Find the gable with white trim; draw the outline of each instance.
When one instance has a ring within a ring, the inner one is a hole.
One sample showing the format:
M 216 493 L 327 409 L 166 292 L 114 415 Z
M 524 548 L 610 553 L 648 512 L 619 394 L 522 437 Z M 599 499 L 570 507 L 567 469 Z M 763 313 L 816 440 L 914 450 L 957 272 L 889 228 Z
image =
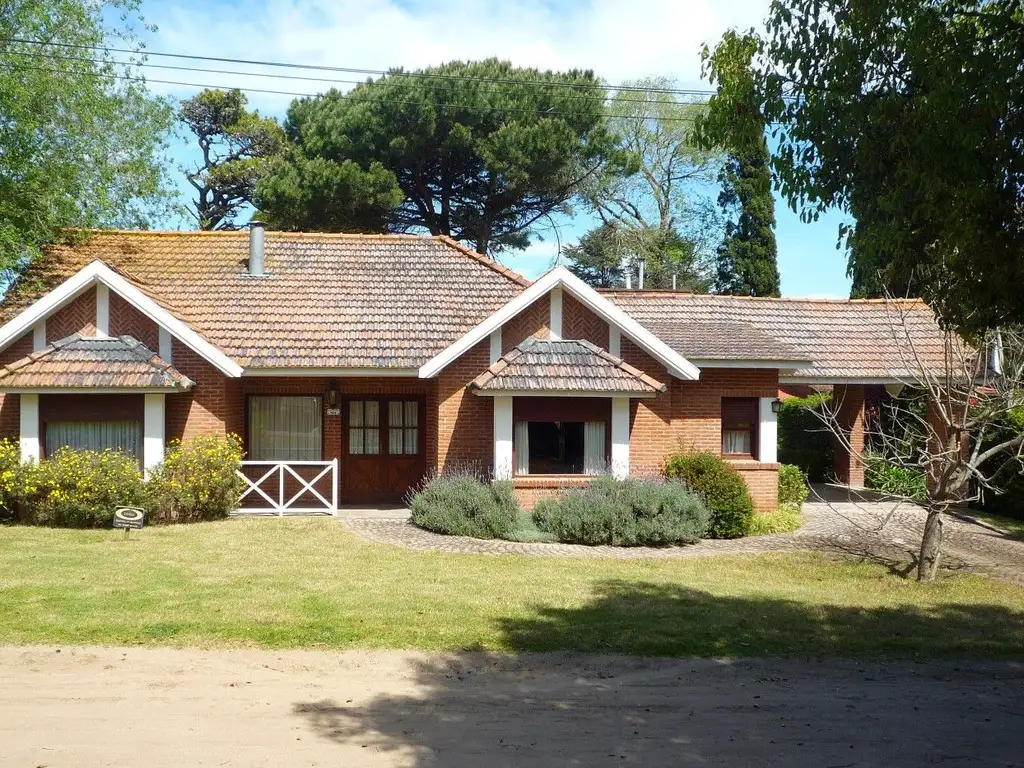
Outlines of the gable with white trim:
M 17 344 L 21 348 L 27 335 L 32 335 L 34 349 L 40 349 L 48 343 L 78 333 L 88 336 L 105 337 L 113 333 L 133 335 L 159 353 L 167 362 L 171 362 L 172 337 L 191 349 L 229 378 L 241 376 L 242 370 L 238 364 L 128 280 L 99 261 L 94 261 L 31 305 L 0 328 L 0 351 Z
M 697 380 L 701 374 L 698 368 L 564 267 L 555 267 L 526 289 L 421 367 L 418 374 L 422 378 L 432 378 L 447 366 L 484 339 L 491 338 L 491 362 L 523 340 L 515 330 L 521 325 L 530 326 L 529 320 L 524 323 L 522 318 L 547 319 L 543 334 L 555 339 L 566 338 L 566 308 L 575 302 L 607 324 L 607 338 L 587 338 L 617 356 L 616 341 L 627 338 L 664 366 L 671 375 L 684 380 Z M 572 333 L 580 333 L 574 327 Z M 591 332 L 601 334 L 600 329 Z

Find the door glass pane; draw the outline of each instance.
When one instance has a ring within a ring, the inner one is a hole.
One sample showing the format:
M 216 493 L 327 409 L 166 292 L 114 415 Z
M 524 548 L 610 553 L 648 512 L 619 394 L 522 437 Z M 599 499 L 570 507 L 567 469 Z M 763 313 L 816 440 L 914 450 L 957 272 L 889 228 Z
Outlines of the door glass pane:
M 365 405 L 365 416 L 364 425 L 367 427 L 379 427 L 379 401 L 370 401 L 364 401 Z
M 418 401 L 407 401 L 404 403 L 405 419 L 405 426 L 410 427 L 414 427 L 418 426 Z
M 395 455 L 403 453 L 403 429 L 399 427 L 397 428 L 391 428 L 389 431 L 389 454 Z
M 372 455 L 380 454 L 380 432 L 379 428 L 368 428 L 364 430 L 365 436 L 365 440 L 364 444 L 365 450 L 365 454 Z
M 353 455 L 359 455 L 363 454 L 363 434 L 364 430 L 361 428 L 349 428 L 349 453 Z
M 363 424 L 363 401 L 351 401 L 349 408 L 350 412 L 349 417 L 349 421 L 350 427 L 361 427 Z
M 414 455 L 418 453 L 418 428 L 410 428 L 405 430 L 405 454 Z
M 401 427 L 403 424 L 403 413 L 402 402 L 398 401 L 389 401 L 389 409 L 388 422 L 390 427 Z

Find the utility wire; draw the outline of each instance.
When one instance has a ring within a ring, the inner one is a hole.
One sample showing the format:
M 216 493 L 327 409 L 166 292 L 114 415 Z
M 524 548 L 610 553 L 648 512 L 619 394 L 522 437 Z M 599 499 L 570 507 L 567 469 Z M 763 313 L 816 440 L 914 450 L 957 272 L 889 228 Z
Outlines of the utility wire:
M 381 76 L 396 75 L 432 79 L 464 80 L 497 83 L 509 85 L 536 85 L 582 89 L 596 89 L 619 92 L 652 92 L 686 96 L 713 96 L 717 91 L 705 89 L 651 88 L 623 84 L 607 86 L 595 83 L 578 83 L 562 81 L 522 80 L 482 77 L 482 76 L 382 70 L 274 61 L 254 60 L 164 52 L 160 52 L 75 43 L 33 40 L 15 37 L 0 38 L 0 42 L 90 50 L 133 55 L 150 56 L 213 62 L 295 69 L 324 71 Z
M 122 74 L 70 69 L 58 69 L 34 66 L 22 66 L 0 61 L 0 65 L 11 71 L 38 71 L 56 74 L 68 74 L 111 78 L 140 83 L 153 83 L 200 89 L 236 90 L 231 86 L 206 84 L 133 76 Z M 551 109 L 543 110 L 515 107 L 494 108 L 484 105 L 438 103 L 439 108 L 495 111 L 534 114 L 550 117 L 564 116 L 572 117 L 573 113 Z M 300 97 L 310 97 L 316 94 L 245 87 L 236 89 L 247 92 Z M 386 103 L 420 106 L 421 102 L 408 100 L 382 99 Z M 666 122 L 694 122 L 694 117 L 665 117 L 659 119 Z M 355 98 L 349 95 L 335 93 L 332 98 L 347 100 Z M 611 117 L 619 116 L 628 117 L 628 115 L 612 115 Z
M 63 56 L 47 53 L 38 53 L 22 51 L 10 51 L 15 55 L 36 60 L 67 61 L 100 65 L 113 64 L 129 67 L 145 67 L 155 69 L 239 76 L 337 84 L 363 84 L 364 80 L 357 80 L 245 71 L 220 69 L 116 60 L 106 60 L 75 56 Z M 658 106 L 667 103 L 656 99 L 634 99 L 615 97 L 614 104 L 636 104 Z M 680 106 L 700 106 L 707 102 L 675 102 Z M 486 93 L 498 93 L 501 89 L 489 89 Z

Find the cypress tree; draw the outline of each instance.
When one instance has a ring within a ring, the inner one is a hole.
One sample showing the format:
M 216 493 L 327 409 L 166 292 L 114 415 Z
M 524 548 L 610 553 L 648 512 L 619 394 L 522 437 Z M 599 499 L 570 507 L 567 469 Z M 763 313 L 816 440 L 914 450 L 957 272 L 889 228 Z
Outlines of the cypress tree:
M 720 175 L 722 187 L 718 202 L 727 217 L 724 239 L 717 252 L 717 275 L 714 289 L 719 293 L 737 295 L 780 296 L 780 280 L 777 263 L 777 249 L 775 235 L 775 211 L 771 185 L 770 157 L 766 142 L 762 141 L 756 148 L 730 155 Z

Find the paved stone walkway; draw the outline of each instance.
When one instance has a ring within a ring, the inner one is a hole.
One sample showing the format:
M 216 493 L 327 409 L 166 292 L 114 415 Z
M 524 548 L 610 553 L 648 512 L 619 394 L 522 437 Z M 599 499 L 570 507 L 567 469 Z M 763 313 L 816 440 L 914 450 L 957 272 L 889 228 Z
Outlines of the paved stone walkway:
M 359 510 L 348 511 L 339 518 L 344 526 L 371 541 L 418 550 L 460 554 L 515 555 L 628 559 L 695 557 L 723 554 L 749 554 L 795 551 L 825 551 L 881 562 L 895 572 L 909 575 L 915 568 L 924 516 L 920 508 L 832 487 L 818 486 L 804 507 L 804 527 L 793 533 L 728 540 L 706 540 L 694 545 L 662 547 L 630 547 L 590 546 L 554 543 L 513 542 L 441 535 L 418 528 L 409 522 L 407 510 L 392 510 L 386 514 L 362 515 Z M 1024 544 L 986 526 L 963 519 L 948 517 L 944 529 L 945 536 L 943 568 L 978 572 L 1024 585 Z

